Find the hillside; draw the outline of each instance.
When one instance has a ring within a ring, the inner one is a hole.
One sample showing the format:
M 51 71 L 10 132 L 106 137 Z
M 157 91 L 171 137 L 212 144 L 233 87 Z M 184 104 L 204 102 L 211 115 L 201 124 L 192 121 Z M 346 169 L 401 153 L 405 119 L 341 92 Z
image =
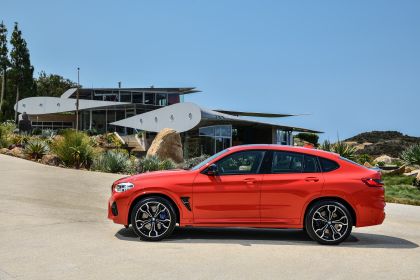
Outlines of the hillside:
M 399 132 L 395 131 L 374 131 L 370 132 L 365 132 L 352 137 L 345 140 L 347 142 L 356 145 L 358 154 L 366 154 L 374 156 L 377 156 L 385 154 L 394 157 L 398 157 L 403 150 L 407 147 L 416 143 L 420 143 L 420 137 L 416 137 L 405 135 Z

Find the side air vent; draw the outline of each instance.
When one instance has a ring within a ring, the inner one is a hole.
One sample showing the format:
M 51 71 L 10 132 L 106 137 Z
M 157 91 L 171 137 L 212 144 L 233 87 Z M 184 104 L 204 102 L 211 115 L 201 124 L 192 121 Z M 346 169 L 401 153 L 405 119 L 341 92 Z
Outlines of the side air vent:
M 181 197 L 181 200 L 185 207 L 190 211 L 191 211 L 191 207 L 190 203 L 189 199 L 190 201 L 190 197 Z

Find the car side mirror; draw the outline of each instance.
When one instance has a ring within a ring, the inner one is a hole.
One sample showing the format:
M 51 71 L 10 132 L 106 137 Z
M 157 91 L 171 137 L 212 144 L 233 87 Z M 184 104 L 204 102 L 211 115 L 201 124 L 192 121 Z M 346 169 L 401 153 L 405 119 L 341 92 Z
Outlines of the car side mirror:
M 205 174 L 209 176 L 214 176 L 218 174 L 218 168 L 216 164 L 211 164 L 206 170 Z

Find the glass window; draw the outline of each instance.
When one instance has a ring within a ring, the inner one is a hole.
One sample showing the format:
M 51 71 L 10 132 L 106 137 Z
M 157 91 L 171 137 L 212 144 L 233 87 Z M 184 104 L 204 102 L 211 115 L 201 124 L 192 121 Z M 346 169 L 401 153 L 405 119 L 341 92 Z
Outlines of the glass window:
M 145 93 L 145 99 L 144 104 L 149 104 L 153 105 L 155 104 L 154 100 L 155 96 L 155 94 L 151 93 Z
M 143 93 L 139 92 L 133 92 L 132 95 L 132 103 L 142 104 L 143 102 Z
M 120 95 L 120 102 L 131 102 L 131 93 L 129 92 L 121 92 Z
M 258 173 L 264 154 L 264 151 L 246 151 L 242 152 L 239 152 L 229 155 L 217 162 L 218 169 L 219 175 L 225 175 L 248 174 L 254 174 Z
M 156 105 L 162 106 L 166 106 L 167 104 L 167 94 L 156 94 Z
M 271 172 L 274 173 L 301 173 L 303 168 L 303 154 L 284 152 L 280 152 L 276 151 L 274 152 L 273 153 L 273 158 Z
M 227 149 L 222 151 L 221 151 L 208 158 L 192 168 L 190 169 L 192 170 L 196 170 L 200 168 L 206 164 L 219 156 L 224 153 L 228 151 Z
M 180 103 L 180 98 L 179 94 L 168 94 L 168 105 L 177 104 L 175 103 Z
M 320 165 L 321 163 L 322 172 L 327 172 L 332 171 L 339 168 L 339 164 L 334 161 L 327 159 L 319 157 Z
M 319 172 L 317 160 L 318 159 L 314 156 L 305 155 L 304 158 L 304 167 L 303 172 L 308 173 L 314 173 Z

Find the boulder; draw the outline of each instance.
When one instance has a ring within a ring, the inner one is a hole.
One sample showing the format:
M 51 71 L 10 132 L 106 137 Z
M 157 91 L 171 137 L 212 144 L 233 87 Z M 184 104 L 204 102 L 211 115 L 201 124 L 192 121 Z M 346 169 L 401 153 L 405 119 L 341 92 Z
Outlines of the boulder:
M 9 150 L 6 148 L 1 148 L 0 150 L 0 154 L 6 154 Z
M 147 157 L 156 156 L 161 159 L 172 159 L 174 162 L 179 163 L 183 162 L 183 152 L 181 138 L 179 134 L 174 129 L 165 128 L 158 133 L 147 152 Z
M 391 175 L 401 175 L 405 173 L 405 167 L 404 165 L 396 169 L 390 170 L 381 170 L 382 174 Z
M 59 157 L 53 154 L 47 154 L 42 157 L 41 162 L 43 164 L 57 166 L 59 165 L 60 161 Z
M 419 172 L 416 177 L 416 178 L 413 183 L 414 187 L 415 185 L 420 191 L 420 172 Z
M 363 165 L 368 168 L 372 168 L 373 167 L 369 162 L 365 162 Z
M 410 170 L 411 169 L 407 170 L 407 167 L 404 174 L 406 176 L 418 177 L 416 176 L 420 173 L 420 169 L 416 170 L 414 170 L 410 171 Z
M 391 164 L 392 160 L 393 160 L 392 157 L 391 157 L 387 155 L 382 155 L 380 156 L 376 158 L 375 158 L 373 162 L 376 163 L 382 162 L 386 164 Z
M 24 159 L 28 157 L 24 154 L 24 153 L 22 148 L 20 147 L 15 147 L 12 149 L 7 151 L 6 154 L 9 155 L 17 157 Z

